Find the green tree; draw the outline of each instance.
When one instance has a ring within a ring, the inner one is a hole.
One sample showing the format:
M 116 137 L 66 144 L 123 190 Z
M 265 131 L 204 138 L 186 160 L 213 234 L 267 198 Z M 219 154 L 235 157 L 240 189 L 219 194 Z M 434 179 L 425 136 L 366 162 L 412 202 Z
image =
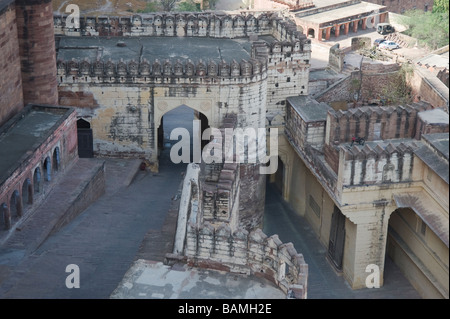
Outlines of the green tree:
M 398 72 L 390 78 L 389 84 L 381 91 L 381 96 L 384 101 L 385 105 L 391 105 L 406 104 L 411 103 L 412 99 L 412 90 L 409 84 L 410 79 L 413 74 L 413 67 L 408 64 L 403 64 Z
M 432 13 L 442 13 L 449 12 L 449 0 L 434 0 Z
M 147 1 L 145 9 L 139 9 L 138 8 L 137 13 L 143 13 L 156 12 L 160 10 L 160 8 L 158 4 L 152 1 Z
M 200 11 L 200 6 L 192 0 L 187 0 L 178 4 L 177 9 L 177 11 L 186 12 L 193 12 Z
M 449 13 L 447 8 L 447 12 L 425 12 L 417 10 L 413 10 L 405 12 L 404 17 L 401 21 L 408 29 L 404 33 L 417 39 L 420 45 L 429 47 L 431 49 L 435 49 L 447 45 L 449 41 Z

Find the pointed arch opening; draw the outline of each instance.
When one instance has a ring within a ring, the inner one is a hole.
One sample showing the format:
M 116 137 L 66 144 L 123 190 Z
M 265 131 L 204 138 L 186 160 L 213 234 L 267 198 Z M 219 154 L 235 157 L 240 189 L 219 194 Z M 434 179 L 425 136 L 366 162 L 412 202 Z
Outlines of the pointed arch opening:
M 158 148 L 160 156 L 160 161 L 174 161 L 170 156 L 170 152 L 173 146 L 179 148 L 177 153 L 180 158 L 185 158 L 181 161 L 185 164 L 187 157 L 190 162 L 198 161 L 198 155 L 196 159 L 194 156 L 200 149 L 200 157 L 202 148 L 209 142 L 201 140 L 202 134 L 210 125 L 206 115 L 184 104 L 183 104 L 163 114 L 160 121 L 157 134 L 158 134 Z M 186 143 L 186 147 L 180 147 L 181 143 Z M 189 137 L 189 141 L 184 140 Z M 188 152 L 187 156 L 185 152 Z

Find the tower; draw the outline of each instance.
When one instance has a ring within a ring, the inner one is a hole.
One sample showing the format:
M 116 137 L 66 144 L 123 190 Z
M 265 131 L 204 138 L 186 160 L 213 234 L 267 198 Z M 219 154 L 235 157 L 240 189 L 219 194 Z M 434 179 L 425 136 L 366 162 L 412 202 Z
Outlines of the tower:
M 58 98 L 56 68 L 56 57 L 54 33 L 52 0 L 16 0 L 16 10 L 17 26 L 19 42 L 19 53 L 21 61 L 21 67 L 24 104 L 30 103 L 53 104 L 58 104 Z

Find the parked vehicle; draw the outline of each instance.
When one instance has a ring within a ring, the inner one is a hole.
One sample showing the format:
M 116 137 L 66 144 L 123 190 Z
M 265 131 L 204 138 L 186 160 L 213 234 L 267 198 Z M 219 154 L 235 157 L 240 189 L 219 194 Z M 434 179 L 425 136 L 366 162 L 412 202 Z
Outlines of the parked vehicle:
M 395 28 L 391 25 L 388 23 L 379 23 L 377 26 L 377 32 L 382 35 L 391 33 L 395 32 Z
M 374 46 L 378 46 L 377 47 L 382 43 L 386 41 L 385 39 L 381 38 L 379 39 L 375 39 L 374 42 Z
M 385 49 L 390 50 L 398 49 L 400 47 L 396 42 L 390 41 L 385 41 L 378 45 L 378 47 L 381 49 Z

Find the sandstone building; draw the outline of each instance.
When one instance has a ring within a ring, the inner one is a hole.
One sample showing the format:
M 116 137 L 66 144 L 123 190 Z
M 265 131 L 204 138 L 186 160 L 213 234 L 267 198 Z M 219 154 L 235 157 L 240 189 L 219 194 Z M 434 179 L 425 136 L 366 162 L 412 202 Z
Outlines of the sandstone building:
M 267 179 L 277 184 L 283 196 L 301 216 L 305 216 L 326 248 L 329 261 L 355 289 L 366 288 L 367 266 L 374 265 L 380 270 L 382 285 L 386 255 L 394 260 L 424 297 L 448 298 L 448 105 L 424 99 L 407 105 L 375 106 L 365 102 L 355 107 L 339 109 L 328 103 L 333 95 L 349 102 L 350 85 L 356 72 L 312 98 L 309 94 L 309 71 L 311 55 L 311 38 L 326 39 L 366 27 L 368 18 L 382 20 L 386 12 L 384 6 L 336 19 L 319 20 L 337 10 L 350 12 L 349 6 L 359 6 L 361 1 L 341 1 L 337 7 L 323 6 L 323 12 L 307 5 L 296 12 L 297 24 L 272 12 L 220 13 L 158 13 L 125 17 L 81 17 L 79 26 L 68 23 L 67 16 L 52 15 L 50 0 L 0 0 L 0 24 L 5 32 L 0 33 L 0 66 L 6 73 L 0 87 L 0 144 L 3 150 L 21 136 L 21 131 L 34 126 L 28 133 L 29 145 L 0 165 L 0 208 L 6 232 L 24 212 L 24 206 L 38 196 L 42 181 L 51 182 L 53 173 L 81 157 L 105 156 L 134 157 L 150 162 L 157 171 L 162 142 L 164 115 L 183 105 L 191 107 L 202 128 L 278 128 L 278 170 Z M 290 243 L 283 244 L 276 235 L 268 237 L 259 230 L 263 222 L 266 176 L 260 173 L 261 164 L 256 163 L 189 164 L 184 182 L 174 249 L 166 261 L 183 260 L 191 265 L 262 276 L 273 281 L 291 298 L 307 298 L 308 264 Z M 359 71 L 374 77 L 380 75 L 364 64 Z M 352 137 L 364 137 L 365 144 L 352 144 Z M 386 73 L 396 73 L 398 68 L 386 66 Z M 379 81 L 380 86 L 390 83 Z

